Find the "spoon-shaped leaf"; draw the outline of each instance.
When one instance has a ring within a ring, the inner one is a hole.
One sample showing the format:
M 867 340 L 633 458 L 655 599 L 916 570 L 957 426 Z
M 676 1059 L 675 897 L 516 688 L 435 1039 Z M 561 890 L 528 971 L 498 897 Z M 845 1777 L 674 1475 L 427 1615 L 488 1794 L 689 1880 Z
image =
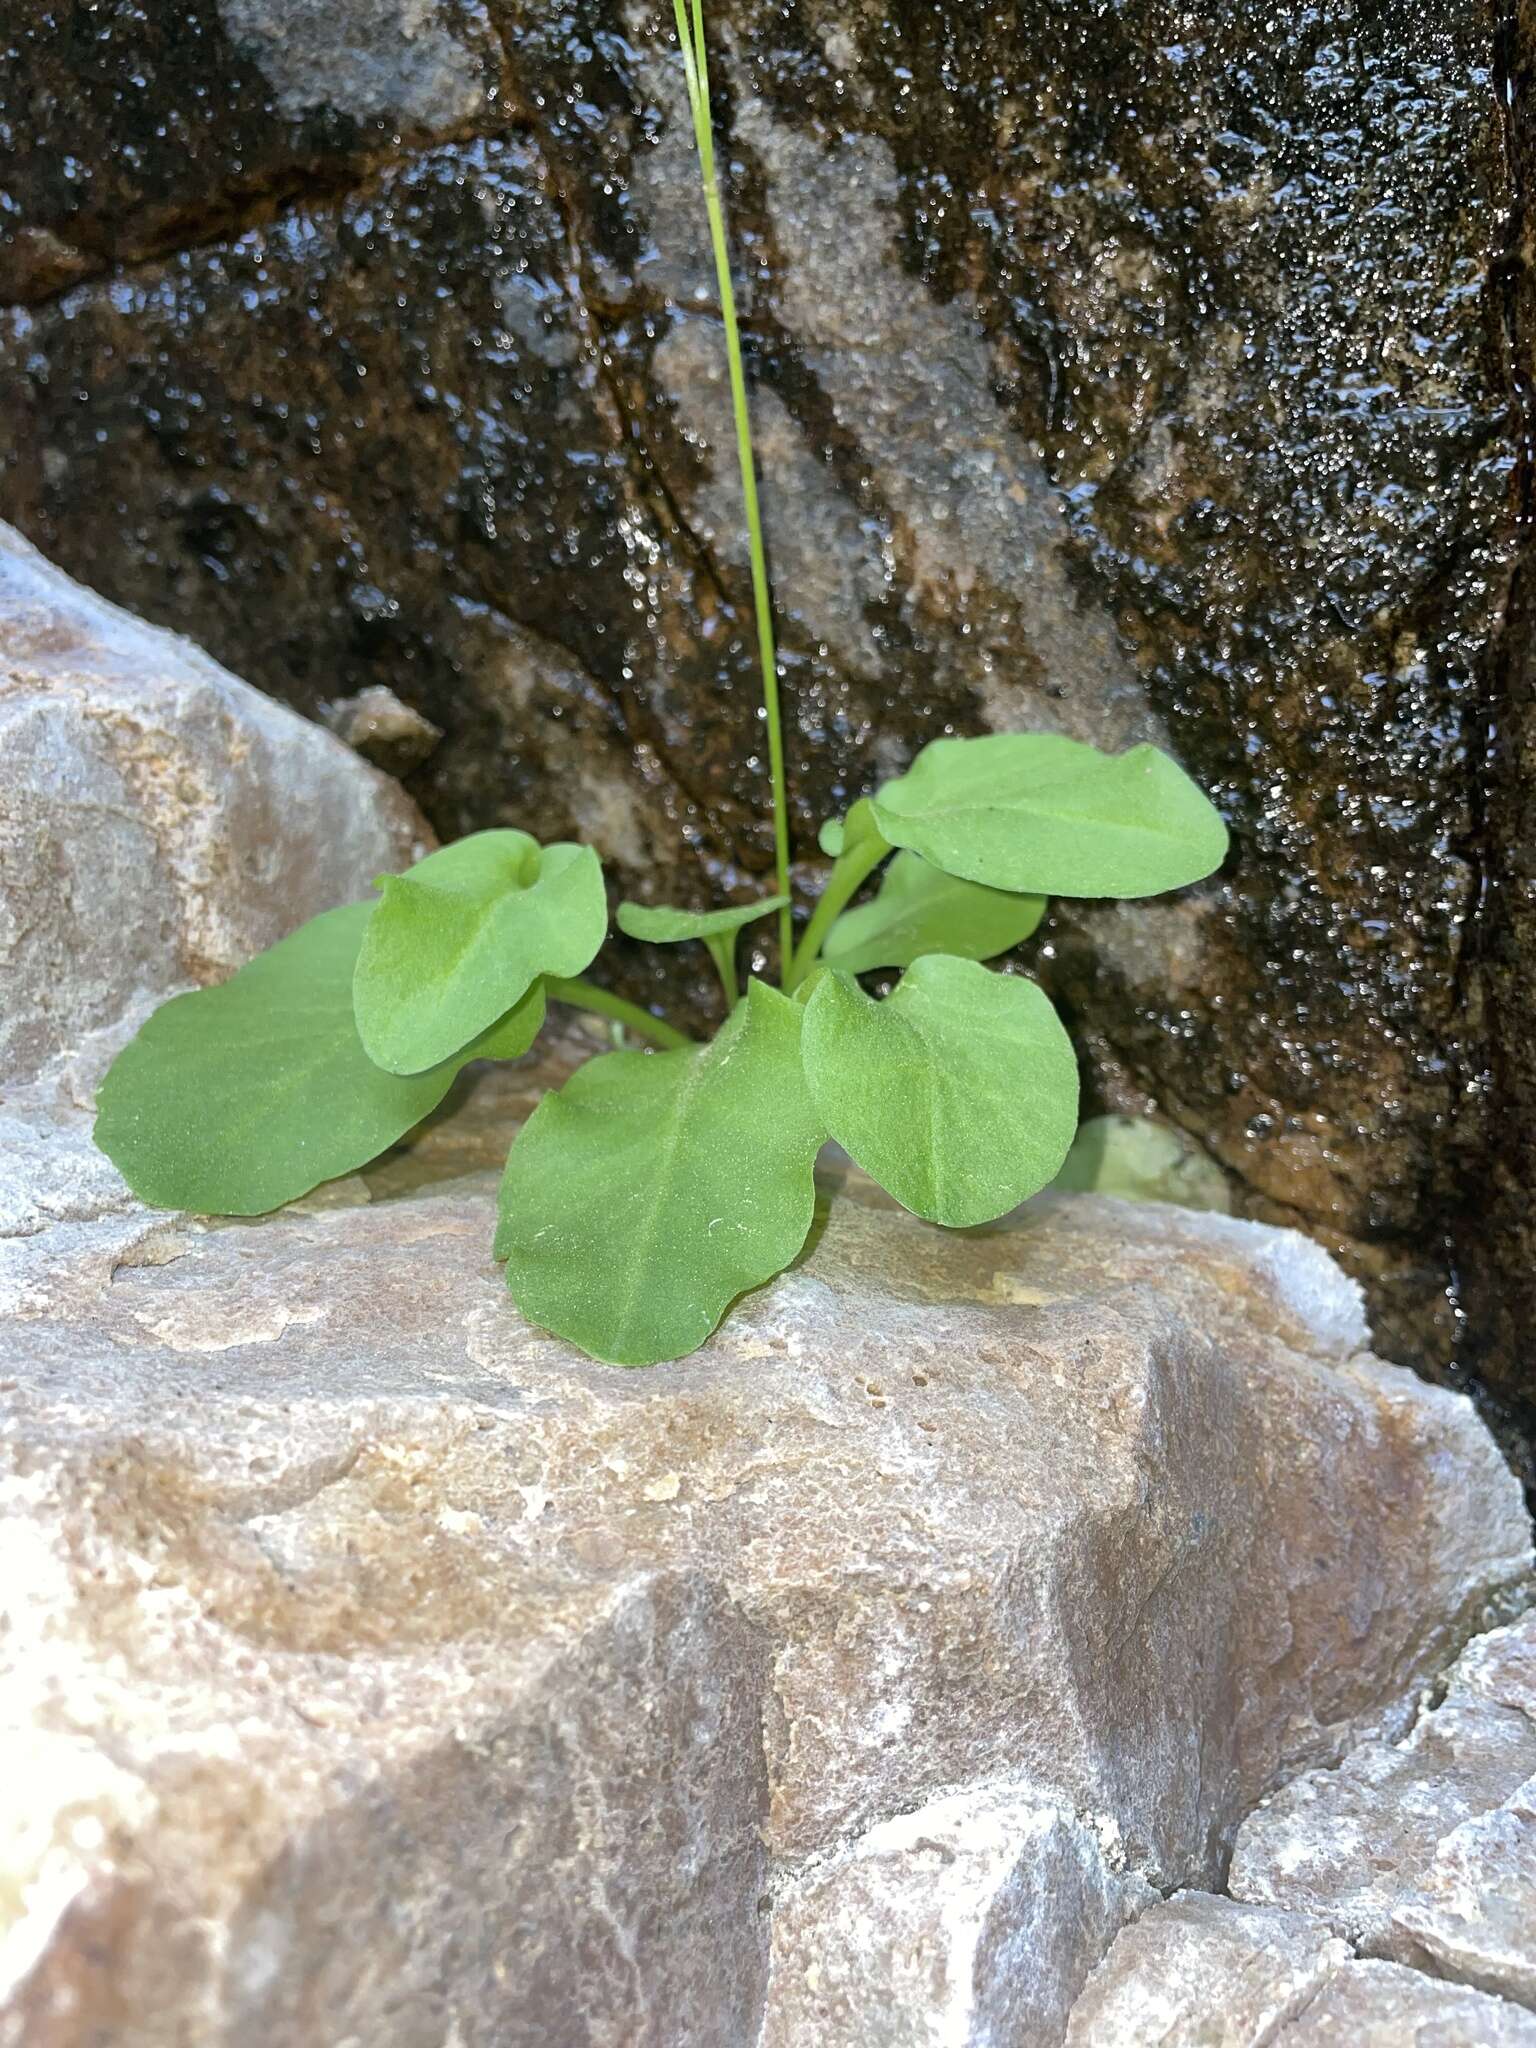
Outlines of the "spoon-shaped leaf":
M 819 829 L 818 843 L 822 852 L 832 858 L 838 858 L 848 847 L 857 845 L 867 838 L 880 836 L 870 799 L 859 798 L 845 817 L 826 820 Z
M 944 873 L 913 852 L 904 851 L 889 865 L 876 898 L 842 913 L 821 947 L 821 960 L 854 975 L 885 967 L 905 967 L 926 954 L 942 953 L 979 961 L 993 958 L 1032 934 L 1045 912 L 1045 899 L 997 890 Z
M 356 1020 L 365 1048 L 376 1062 L 396 1075 L 424 1071 L 456 1053 L 518 1003 L 541 975 L 572 978 L 591 962 L 606 934 L 607 908 L 599 860 L 591 849 L 564 842 L 544 848 L 527 835 L 513 830 L 491 830 L 469 836 L 430 855 L 403 876 L 380 878 L 381 897 L 363 938 L 354 983 Z
M 1006 1212 L 1054 1178 L 1068 1150 L 1077 1120 L 1078 1080 L 1072 1045 L 1047 997 L 1034 983 L 945 955 L 927 955 L 917 960 L 888 999 L 876 1003 L 844 972 L 827 973 L 805 1006 L 802 1055 L 813 1099 L 830 1135 L 903 1206 L 932 1221 L 955 1226 L 983 1223 Z
M 254 960 L 221 986 L 176 997 L 156 1010 L 110 1068 L 99 1091 L 95 1139 L 143 1201 L 208 1214 L 261 1214 L 375 1158 L 436 1107 L 464 1062 L 473 1057 L 514 1057 L 527 1049 L 543 1021 L 544 997 L 539 985 L 479 1040 L 439 1067 L 405 1079 L 385 1072 L 367 1057 L 356 1028 L 351 995 L 359 944 L 375 906 L 364 903 L 324 913 Z
M 627 900 L 619 905 L 616 920 L 621 931 L 634 939 L 654 943 L 669 943 L 725 937 L 788 904 L 789 898 L 777 895 L 758 901 L 703 913 L 665 907 L 644 906 Z
M 879 827 L 890 843 L 915 850 L 949 873 L 1005 890 L 1072 897 L 1134 897 L 1182 887 L 1212 872 L 1225 856 L 1228 835 L 1220 816 L 1199 788 L 1170 757 L 1148 744 L 1111 756 L 1074 740 L 1052 735 L 1001 734 L 969 739 L 938 739 L 922 750 L 906 775 L 883 787 L 871 801 Z
M 813 1218 L 813 1165 L 824 1135 L 805 1086 L 800 1057 L 801 1008 L 758 979 L 708 1046 L 656 1054 L 617 1051 L 582 1066 L 557 1094 L 545 1095 L 512 1147 L 502 1185 L 496 1253 L 507 1260 L 507 1283 L 524 1314 L 597 1358 L 617 1364 L 646 1365 L 685 1355 L 704 1341 L 736 1295 L 769 1279 L 797 1256 Z

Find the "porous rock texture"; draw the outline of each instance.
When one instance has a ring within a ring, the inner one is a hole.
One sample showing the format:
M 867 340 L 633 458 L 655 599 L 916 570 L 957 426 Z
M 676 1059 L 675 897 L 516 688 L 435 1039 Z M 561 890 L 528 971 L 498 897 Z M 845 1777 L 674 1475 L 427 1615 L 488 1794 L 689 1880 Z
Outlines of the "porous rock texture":
M 1404 1741 L 1362 1746 L 1334 1769 L 1306 1773 L 1281 1790 L 1243 1825 L 1234 1856 L 1229 1887 L 1238 1898 L 1299 1909 L 1325 1921 L 1367 1955 L 1387 1956 L 1536 2006 L 1536 1614 L 1480 1638 L 1449 1673 L 1444 1702 L 1424 1715 Z
M 1000 2014 L 1024 2048 L 1047 2048 L 1114 1929 L 1162 1886 L 1216 1881 L 1242 1814 L 1290 1774 L 1410 1720 L 1417 1692 L 1530 1562 L 1519 1494 L 1468 1403 L 1369 1357 L 1355 1290 L 1306 1240 L 1261 1226 L 1090 1197 L 1048 1198 L 997 1229 L 941 1234 L 843 1171 L 802 1263 L 740 1306 L 698 1356 L 639 1374 L 596 1365 L 520 1321 L 489 1258 L 497 1159 L 537 1085 L 567 1069 L 574 1040 L 557 1041 L 553 1066 L 502 1069 L 396 1158 L 260 1223 L 163 1219 L 110 1261 L 76 1261 L 67 1237 L 1 1335 L 4 1846 L 4 2048 L 184 2043 L 627 2044 L 991 2041 Z
M 111 1027 L 138 1002 L 223 978 L 313 914 L 368 895 L 376 873 L 402 868 L 428 844 L 422 819 L 396 786 L 335 740 L 230 674 L 188 641 L 143 623 L 75 583 L 11 530 L 0 526 L 0 974 L 0 1083 L 25 1083 L 92 1030 Z
M 711 0 L 712 61 L 780 615 L 796 842 L 934 733 L 1029 727 L 1171 744 L 1232 817 L 1236 852 L 1222 882 L 1168 904 L 1055 913 L 1030 952 L 1079 1027 L 1098 1109 L 1162 1109 L 1218 1157 L 1246 1214 L 1307 1227 L 1366 1279 L 1386 1353 L 1440 1368 L 1458 1337 L 1457 1278 L 1488 1370 L 1510 1392 L 1529 1382 L 1526 1204 L 1536 1144 L 1528 830 L 1531 633 L 1516 614 L 1494 663 L 1529 448 L 1528 11 L 1483 0 L 1364 0 L 1338 7 L 1020 0 L 1009 6 Z M 14 14 L 0 47 L 0 509 L 67 566 L 312 713 L 385 689 L 441 737 L 410 783 L 441 832 L 503 821 L 596 843 L 625 894 L 692 903 L 758 889 L 771 863 L 750 617 L 714 290 L 669 9 L 622 0 L 199 0 L 145 7 L 62 0 Z M 616 949 L 628 988 L 711 1000 L 686 949 Z
M 1307 1916 L 1253 1906 L 1198 1891 L 1182 1891 L 1147 1912 L 1116 1939 L 1073 2007 L 1066 2035 L 1068 2048 L 1257 2048 L 1308 2004 L 1350 1954 L 1348 1944 Z
M 1395 1963 L 1353 1960 L 1346 1943 L 1306 1916 L 1191 1892 L 1158 1905 L 1118 1938 L 1072 2011 L 1066 2048 L 1536 2048 L 1536 2014 L 1496 1997 L 1442 1982 Z
M 1129 1869 L 1112 1820 L 1092 1825 L 1070 1808 L 1017 1783 L 933 1801 L 867 1830 L 845 1851 L 817 1860 L 779 1892 L 772 1921 L 769 1980 L 760 2048 L 947 2048 L 954 2043 L 1059 2043 L 1073 1996 L 1117 1930 L 1158 1897 L 1141 1874 Z

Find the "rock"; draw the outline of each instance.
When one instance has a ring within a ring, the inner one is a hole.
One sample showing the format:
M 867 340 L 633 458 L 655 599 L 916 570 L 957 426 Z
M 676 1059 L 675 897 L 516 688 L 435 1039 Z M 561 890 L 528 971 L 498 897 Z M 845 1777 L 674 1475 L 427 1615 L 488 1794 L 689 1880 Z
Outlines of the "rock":
M 115 19 L 106 41 L 59 37 L 57 20 L 19 17 L 0 54 L 0 101 L 6 117 L 3 175 L 8 203 L 0 220 L 0 298 L 39 303 L 120 263 L 143 263 L 209 233 L 236 231 L 244 220 L 343 189 L 399 150 L 474 131 L 491 118 L 504 83 L 501 48 L 480 0 L 187 0 L 172 11 L 134 10 Z M 50 154 L 50 140 L 64 124 L 71 132 L 74 151 L 63 159 Z
M 1536 2048 L 1536 2015 L 1501 1999 L 1434 1980 L 1397 1963 L 1353 1960 L 1344 1942 L 1304 1915 L 1187 1892 L 1158 1907 L 1120 1933 L 1072 2011 L 1066 2048 Z
M 1481 1814 L 1451 1831 L 1441 1842 L 1414 1893 L 1394 1910 L 1395 1930 L 1409 1943 L 1408 1958 L 1435 1972 L 1536 2007 L 1536 1778 L 1532 1778 L 1496 1809 Z
M 1485 734 L 1516 731 L 1522 694 L 1485 659 L 1501 614 L 1522 401 L 1496 348 L 1524 274 L 1517 148 L 1526 33 L 1482 0 L 1330 12 L 1124 0 L 1086 11 L 1021 0 L 977 35 L 908 0 L 866 12 L 808 0 L 791 14 L 723 0 L 711 23 L 782 631 L 797 840 L 935 732 L 1038 725 L 1112 742 L 1162 735 L 1216 793 L 1237 828 L 1227 883 L 1168 904 L 1056 914 L 1031 954 L 1079 1021 L 1098 1111 L 1161 1111 L 1211 1149 L 1253 1215 L 1306 1224 L 1369 1280 L 1385 1349 L 1441 1366 L 1454 1339 L 1448 1238 L 1479 1275 L 1478 1303 L 1524 1299 L 1523 1152 L 1484 1200 L 1510 1121 L 1480 1087 L 1494 1018 L 1500 1091 L 1531 1007 L 1511 969 L 1484 985 L 1474 906 L 1523 899 L 1519 817 L 1483 844 Z M 663 22 L 602 0 L 580 17 L 514 0 L 191 0 L 91 16 L 88 38 L 23 23 L 0 50 L 9 308 L 0 327 L 0 510 L 92 584 L 198 640 L 303 711 L 382 687 L 445 735 L 411 780 L 439 831 L 513 821 L 555 838 L 590 830 L 624 894 L 697 903 L 769 872 L 754 667 L 713 289 L 677 64 Z M 665 974 L 702 1017 L 710 999 L 692 961 L 616 950 L 613 967 L 642 996 Z M 1529 1369 L 1517 1313 L 1492 1364 L 1514 1386 Z
M 1119 1115 L 1084 1119 L 1053 1185 L 1060 1190 L 1118 1195 L 1126 1199 L 1164 1201 L 1191 1208 L 1231 1212 L 1231 1195 L 1225 1177 L 1212 1159 L 1175 1127 L 1154 1118 Z
M 50 566 L 21 537 L 0 527 L 0 958 L 6 987 L 0 1022 L 0 1313 L 62 1312 L 76 1289 L 89 1299 L 123 1258 L 151 1258 L 178 1239 L 174 1220 L 143 1208 L 90 1139 L 94 1090 L 114 1052 L 156 1002 L 188 984 L 214 982 L 318 911 L 367 896 L 377 873 L 400 868 L 432 842 L 423 820 L 397 787 L 329 736 L 233 677 L 190 643 L 131 618 Z
M 1519 1712 L 1536 1723 L 1536 1616 L 1528 1612 L 1510 1625 L 1483 1633 L 1467 1646 L 1447 1679 L 1448 1698 L 1457 1701 L 1475 1700 Z
M 1307 1773 L 1284 1787 L 1246 1821 L 1237 1836 L 1230 1877 L 1234 1897 L 1314 1914 L 1366 1953 L 1413 1962 L 1426 1945 L 1416 1929 L 1453 1905 L 1452 1894 L 1472 1899 L 1455 1872 L 1469 1857 L 1512 1858 L 1510 1877 L 1519 1866 L 1521 1826 L 1516 1814 L 1497 1814 L 1536 1771 L 1536 1719 L 1525 1713 L 1536 1634 L 1536 1613 L 1474 1645 L 1448 1678 L 1446 1702 L 1424 1715 L 1404 1741 L 1363 1745 L 1335 1769 Z M 1423 1894 L 1432 1883 L 1441 1904 L 1432 1910 Z
M 1476 939 L 1488 1043 L 1480 1065 L 1498 1141 L 1461 1230 L 1460 1293 L 1478 1354 L 1506 1362 L 1510 1382 L 1519 1385 L 1519 1361 L 1529 1358 L 1527 1334 L 1536 1322 L 1536 1222 L 1528 1192 L 1536 1180 L 1536 1040 L 1528 1026 L 1536 1007 L 1536 551 L 1528 524 L 1521 519 L 1503 598 L 1501 623 L 1487 665 L 1490 733 L 1498 733 L 1480 777 L 1488 889 Z M 1512 418 L 1523 437 L 1536 425 L 1536 394 L 1524 387 L 1523 366 L 1536 358 L 1536 263 L 1532 262 L 1536 148 L 1536 18 L 1523 6 L 1505 19 L 1513 33 L 1503 46 L 1497 77 L 1507 116 L 1500 117 L 1514 195 L 1498 271 L 1513 388 Z M 1536 1485 L 1535 1454 L 1526 1465 L 1527 1485 Z
M 700 1355 L 641 1374 L 597 1366 L 520 1322 L 489 1259 L 497 1160 L 542 1074 L 502 1069 L 407 1151 L 272 1219 L 210 1227 L 164 1218 L 157 1241 L 104 1263 L 55 1259 L 22 1314 L 0 1322 L 1 1703 L 0 1864 L 6 2048 L 223 2041 L 553 2044 L 750 2042 L 770 2002 L 786 2039 L 808 2039 L 811 1966 L 848 2009 L 912 2030 L 1009 2011 L 1044 2029 L 1145 1884 L 1213 1883 L 1242 1813 L 1288 1774 L 1406 1722 L 1414 1697 L 1531 1557 L 1518 1491 L 1466 1401 L 1365 1356 L 1357 1292 L 1305 1240 L 1229 1219 L 1087 1197 L 1047 1199 L 996 1230 L 934 1232 L 845 1172 L 805 1261 L 740 1306 Z M 844 1937 L 858 1897 L 879 1901 L 892 1983 Z M 920 1948 L 930 2004 L 908 2010 Z
M 1004 2040 L 1017 2048 L 1056 2048 L 1077 1991 L 1119 1927 L 1157 1898 L 1143 1878 L 1118 1868 L 1113 1825 L 1105 1838 L 1077 1815 L 1019 1785 L 944 1798 L 878 1825 L 779 1894 L 773 1916 L 772 1957 L 761 2048 L 981 2048 Z
M 1264 2048 L 1285 2036 L 1285 2024 L 1310 2004 L 1350 1953 L 1346 1944 L 1315 1919 L 1188 1890 L 1155 1907 L 1119 1934 L 1071 2010 L 1066 2048 Z
M 114 1025 L 135 1005 L 193 982 L 217 981 L 316 912 L 367 895 L 376 872 L 401 868 L 428 843 L 422 821 L 397 789 L 326 735 L 230 675 L 190 643 L 131 618 L 50 566 L 20 537 L 0 528 L 0 953 L 7 991 L 0 1013 L 0 1082 L 25 1082 L 84 1034 Z M 100 1162 L 81 1167 L 93 1187 L 102 1181 Z
M 1536 2016 L 1514 2005 L 1461 1988 L 1436 1982 L 1411 1970 L 1385 1962 L 1349 1963 L 1336 1972 L 1313 2003 L 1294 2021 L 1273 2036 L 1274 2048 L 1536 2048 Z
M 385 686 L 377 685 L 327 707 L 325 722 L 344 742 L 384 771 L 398 776 L 420 766 L 441 739 L 441 731 L 404 704 Z
M 1336 1770 L 1307 1774 L 1281 1790 L 1243 1826 L 1235 1852 L 1230 1886 L 1237 1898 L 1319 1914 L 1365 1953 L 1392 1956 L 1399 1952 L 1393 1937 L 1395 1908 L 1414 1891 L 1442 1840 L 1469 1817 L 1496 1806 L 1536 1768 L 1536 1725 L 1501 1709 L 1452 1706 L 1429 1716 L 1403 1745 L 1371 1744 L 1355 1752 Z

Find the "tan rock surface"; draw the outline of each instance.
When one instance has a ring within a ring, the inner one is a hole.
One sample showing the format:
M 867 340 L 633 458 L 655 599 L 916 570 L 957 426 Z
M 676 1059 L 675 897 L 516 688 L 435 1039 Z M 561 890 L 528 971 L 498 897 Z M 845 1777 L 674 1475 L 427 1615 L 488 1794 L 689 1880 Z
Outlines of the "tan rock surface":
M 1536 1999 L 1536 1835 L 1530 1819 L 1530 1784 L 1536 1777 L 1536 1611 L 1473 1642 L 1447 1677 L 1445 1701 L 1425 1713 L 1403 1741 L 1362 1745 L 1337 1767 L 1302 1774 L 1246 1820 L 1237 1837 L 1229 1881 L 1234 1897 L 1314 1914 L 1365 1953 L 1429 1967 L 1514 1996 Z
M 1365 1961 L 1344 1965 L 1298 2018 L 1273 2037 L 1275 2048 L 1536 2048 L 1536 2015 L 1508 2002 L 1457 1986 L 1441 1983 L 1407 1968 L 1383 1961 Z
M 71 580 L 7 527 L 0 531 L 0 1083 L 28 1080 L 87 1031 L 111 1026 L 136 1003 L 192 983 L 218 980 L 315 913 L 368 894 L 375 873 L 401 868 L 427 843 L 423 821 L 398 789 L 333 738 L 240 681 L 189 642 L 132 617 Z
M 1118 1936 L 1071 2012 L 1066 2048 L 1536 2048 L 1536 2015 L 1520 2005 L 1386 1961 L 1354 1959 L 1344 1941 L 1306 1915 L 1199 1893 L 1184 1893 L 1152 1909 Z
M 1243 1824 L 1234 1858 L 1230 1887 L 1237 1898 L 1318 1915 L 1365 1953 L 1403 1959 L 1393 1911 L 1420 1883 L 1440 1843 L 1463 1823 L 1500 1805 L 1536 1768 L 1536 1726 L 1515 1711 L 1455 1700 L 1425 1717 L 1404 1742 L 1365 1744 L 1336 1769 L 1303 1774 Z
M 1289 1773 L 1407 1720 L 1415 1693 L 1529 1561 L 1519 1493 L 1467 1403 L 1364 1356 L 1357 1295 L 1313 1246 L 1261 1227 L 1084 1197 L 1038 1205 L 1009 1225 L 948 1236 L 914 1222 L 849 1175 L 802 1265 L 742 1305 L 699 1356 L 640 1374 L 593 1365 L 518 1319 L 489 1260 L 499 1100 L 516 1109 L 538 1076 L 524 1069 L 386 1167 L 259 1224 L 166 1223 L 136 1251 L 78 1261 L 66 1246 L 4 1329 L 3 1750 L 0 1886 L 6 2046 L 389 2042 L 390 2048 L 752 2041 L 764 1995 L 771 1919 L 759 1902 L 901 1813 L 1022 1780 L 1108 1838 L 1152 1881 L 1210 1883 L 1242 1813 Z
M 1119 1928 L 1155 1902 L 1157 1896 L 1137 1873 L 1128 1871 L 1112 1826 L 1098 1828 L 1023 1784 L 956 1794 L 879 1824 L 828 1861 L 818 1861 L 775 1900 L 767 2006 L 759 2048 L 958 2048 L 1057 2048 L 1075 1995 Z
M 1495 1809 L 1464 1822 L 1443 1839 L 1415 1892 L 1396 1907 L 1393 1923 L 1410 1959 L 1437 1975 L 1460 1980 L 1536 2008 L 1536 1780 L 1534 1776 Z
M 1118 1935 L 1071 2011 L 1066 2048 L 1267 2048 L 1283 2025 L 1310 2002 L 1350 1953 L 1347 1945 L 1315 1919 L 1189 1890 L 1158 1904 Z

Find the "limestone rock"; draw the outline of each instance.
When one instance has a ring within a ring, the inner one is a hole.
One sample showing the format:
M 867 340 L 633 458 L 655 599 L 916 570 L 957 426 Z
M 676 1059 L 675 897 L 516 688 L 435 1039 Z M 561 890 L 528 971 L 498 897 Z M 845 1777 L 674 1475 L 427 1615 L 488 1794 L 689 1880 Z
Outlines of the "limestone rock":
M 1338 1769 L 1306 1774 L 1283 1789 L 1243 1825 L 1234 1856 L 1230 1885 L 1235 1897 L 1321 1915 L 1366 1954 L 1395 1955 L 1394 1911 L 1419 1883 L 1441 1841 L 1470 1816 L 1488 1811 L 1536 1769 L 1536 1726 L 1506 1709 L 1451 1705 L 1427 1717 L 1402 1745 L 1372 1744 L 1354 1752 Z
M 1055 2010 L 1139 1885 L 1214 1881 L 1241 1814 L 1289 1773 L 1407 1720 L 1416 1693 L 1530 1559 L 1519 1493 L 1467 1403 L 1363 1356 L 1358 1296 L 1312 1245 L 1250 1224 L 1087 1197 L 1050 1199 L 985 1232 L 931 1231 L 846 1173 L 804 1262 L 740 1306 L 699 1356 L 641 1374 L 595 1366 L 519 1320 L 489 1259 L 497 1158 L 540 1073 L 512 1068 L 400 1156 L 272 1219 L 207 1228 L 171 1218 L 141 1251 L 55 1273 L 1 1330 L 0 1737 L 0 1932 L 5 2048 L 382 2041 L 404 2048 L 751 2042 L 775 1971 L 788 2038 L 814 1956 L 796 1948 L 795 1914 L 849 1996 L 881 1997 L 832 1934 L 860 1886 L 883 1892 L 896 1976 L 928 1851 L 902 1814 L 950 1823 L 957 1919 L 930 1950 L 935 2008 Z M 1046 1915 L 1042 1871 L 1084 1912 L 1075 1932 Z M 996 1804 L 998 1787 L 1027 1787 L 1046 1819 Z
M 1067 2048 L 1536 2048 L 1536 2015 L 1511 2002 L 1431 1978 L 1394 1962 L 1354 1960 L 1346 1943 L 1306 1915 L 1186 1892 L 1155 1908 L 1119 1935 L 1073 2009 L 1066 2037 Z
M 242 683 L 189 643 L 136 620 L 69 580 L 16 534 L 0 528 L 0 959 L 6 990 L 0 1009 L 0 1083 L 27 1081 L 85 1033 L 115 1024 L 135 1004 L 188 984 L 218 980 L 316 912 L 366 895 L 377 871 L 398 869 L 426 845 L 424 825 L 401 793 L 332 738 Z
M 1237 1837 L 1229 1883 L 1235 1897 L 1316 1914 L 1366 1953 L 1415 1961 L 1426 1944 L 1419 1930 L 1437 1924 L 1439 1914 L 1500 1917 L 1497 1894 L 1506 1880 L 1520 1887 L 1526 1825 L 1519 1815 L 1522 1788 L 1536 1770 L 1536 1717 L 1528 1714 L 1536 1613 L 1475 1643 L 1449 1675 L 1445 1703 L 1425 1714 L 1403 1742 L 1364 1744 L 1335 1769 L 1307 1773 L 1287 1785 L 1245 1822 Z M 1470 1870 L 1489 1857 L 1488 1898 L 1479 1906 Z M 1508 1937 L 1517 1946 L 1518 1907 Z M 1521 1966 L 1517 1958 L 1507 1965 L 1518 1982 Z M 1446 1966 L 1444 1974 L 1483 1977 Z
M 375 685 L 350 698 L 342 699 L 326 707 L 325 724 L 349 746 L 385 772 L 399 776 L 420 765 L 442 738 L 440 730 L 408 707 L 387 686 Z
M 1317 1920 L 1199 1892 L 1183 1892 L 1156 1906 L 1118 1936 L 1071 2011 L 1066 2048 L 1264 2048 L 1285 2036 L 1284 2025 L 1311 2002 L 1349 1954 L 1348 1946 Z
M 434 136 L 470 125 L 488 115 L 499 67 L 491 59 L 494 33 L 478 0 L 308 0 L 218 0 L 223 24 L 236 47 L 250 55 L 273 90 L 274 111 L 294 122 L 327 107 L 338 109 L 364 130 L 372 124 Z
M 1536 2016 L 1521 2007 L 1456 1986 L 1440 1983 L 1404 1967 L 1381 1961 L 1349 1963 L 1336 1972 L 1309 2007 L 1272 2037 L 1274 2048 L 1536 2048 Z
M 762 2048 L 982 2048 L 1005 2041 L 1013 2048 L 1057 2048 L 1073 1998 L 1118 1928 L 1157 1898 L 1144 1879 L 1120 1867 L 1113 1825 L 1101 1833 L 1076 1814 L 1021 1785 L 952 1796 L 881 1823 L 779 1894 L 773 1915 L 772 1956 Z
M 1469 1644 L 1447 1678 L 1447 1696 L 1453 1700 L 1478 1700 L 1518 1712 L 1536 1723 L 1536 1613 L 1527 1613 L 1509 1625 L 1483 1633 Z
M 1415 1891 L 1394 1909 L 1395 1928 L 1409 1945 L 1409 1957 L 1441 1976 L 1460 1980 L 1536 2007 L 1536 1778 L 1532 1778 L 1500 1806 L 1456 1827 L 1441 1843 Z

